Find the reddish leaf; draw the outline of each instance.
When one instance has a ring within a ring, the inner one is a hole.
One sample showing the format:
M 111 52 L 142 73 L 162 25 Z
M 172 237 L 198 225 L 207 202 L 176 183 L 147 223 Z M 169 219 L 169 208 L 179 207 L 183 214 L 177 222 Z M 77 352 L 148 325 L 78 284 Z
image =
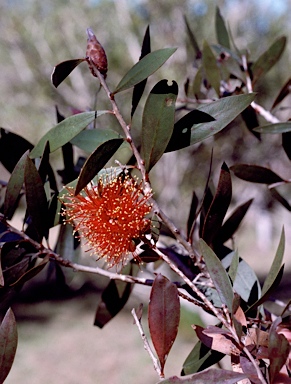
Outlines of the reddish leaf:
M 178 294 L 177 287 L 165 277 L 160 274 L 158 274 L 155 279 L 152 287 L 148 312 L 148 318 L 150 334 L 161 365 L 161 370 L 163 374 L 166 359 L 177 335 L 180 316 L 180 304 Z
M 282 178 L 271 170 L 267 168 L 261 166 L 245 164 L 238 164 L 231 167 L 230 166 L 230 170 L 232 170 L 236 176 L 242 179 L 250 182 L 266 184 L 271 184 L 279 182 L 284 181 Z
M 216 236 L 221 227 L 224 218 L 230 203 L 232 194 L 232 190 L 230 173 L 228 168 L 224 162 L 221 169 L 220 177 L 216 193 L 211 204 L 206 216 L 203 227 L 202 236 L 206 243 L 210 245 Z
M 274 198 L 281 204 L 289 211 L 291 211 L 291 206 L 287 200 L 274 188 L 271 188 L 270 191 L 271 194 L 273 198 Z
M 174 376 L 162 381 L 160 381 L 156 384 L 201 384 L 205 383 L 214 384 L 212 383 L 219 384 L 234 384 L 242 380 L 248 376 L 242 373 L 234 372 L 229 370 L 217 369 L 210 368 L 210 369 L 192 375 L 181 377 Z
M 65 61 L 60 63 L 54 67 L 51 77 L 52 84 L 57 88 L 66 78 L 79 64 L 86 60 L 85 58 L 80 58 L 82 59 L 74 59 Z
M 196 325 L 192 326 L 196 333 L 200 341 L 207 346 L 207 347 L 227 355 L 239 355 L 240 351 L 236 345 L 231 333 L 223 329 L 213 326 L 209 326 L 206 328 Z
M 8 309 L 0 327 L 0 382 L 3 383 L 9 373 L 14 360 L 15 354 L 16 353 L 18 337 L 17 332 L 16 323 L 14 315 L 11 309 Z
M 269 344 L 268 348 L 270 363 L 269 369 L 270 377 L 270 383 L 273 383 L 277 375 L 286 361 L 289 354 L 290 350 L 289 342 L 283 334 L 277 334 L 276 329 L 278 324 L 281 319 L 277 317 L 277 320 L 272 324 L 269 335 Z
M 291 77 L 284 85 L 280 91 L 273 104 L 272 109 L 276 107 L 291 91 Z

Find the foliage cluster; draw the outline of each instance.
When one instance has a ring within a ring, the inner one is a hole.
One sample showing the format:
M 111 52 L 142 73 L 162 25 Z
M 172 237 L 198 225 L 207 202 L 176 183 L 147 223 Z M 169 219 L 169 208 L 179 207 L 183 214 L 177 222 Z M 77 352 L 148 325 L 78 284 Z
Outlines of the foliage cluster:
M 119 184 L 136 177 L 142 181 L 141 193 L 148 197 L 151 193 L 151 169 L 157 167 L 164 153 L 181 150 L 215 135 L 241 115 L 249 131 L 259 140 L 262 134 L 282 134 L 282 148 L 291 160 L 290 133 L 291 121 L 282 121 L 254 101 L 257 83 L 279 60 L 286 46 L 286 36 L 279 37 L 260 57 L 251 62 L 248 54 L 237 48 L 217 7 L 215 20 L 217 44 L 198 43 L 189 23 L 185 20 L 191 46 L 195 53 L 196 74 L 193 81 L 185 80 L 183 96 L 179 97 L 178 83 L 171 79 L 162 79 L 156 83 L 146 97 L 141 118 L 139 134 L 133 135 L 132 121 L 145 90 L 148 77 L 157 71 L 175 52 L 175 48 L 151 50 L 150 28 L 146 30 L 139 60 L 122 78 L 112 92 L 106 81 L 108 74 L 106 53 L 91 29 L 87 29 L 88 41 L 86 56 L 62 62 L 53 69 L 52 82 L 55 87 L 59 87 L 76 67 L 86 62 L 92 74 L 101 84 L 100 89 L 108 98 L 108 109 L 76 113 L 66 118 L 57 111 L 58 124 L 48 131 L 35 146 L 22 137 L 1 127 L 0 160 L 11 175 L 7 185 L 2 182 L 5 193 L 0 222 L 1 242 L 1 298 L 0 307 L 3 320 L 0 330 L 1 382 L 5 380 L 13 362 L 17 344 L 16 324 L 10 305 L 23 284 L 34 277 L 48 264 L 52 264 L 59 279 L 64 284 L 63 267 L 109 277 L 96 312 L 95 325 L 103 327 L 122 309 L 129 297 L 134 283 L 152 286 L 148 310 L 148 322 L 152 341 L 156 354 L 152 350 L 142 330 L 142 307 L 131 312 L 161 383 L 196 383 L 200 382 L 233 383 L 240 381 L 255 383 L 278 383 L 289 378 L 290 324 L 288 315 L 290 303 L 286 303 L 279 316 L 269 312 L 264 304 L 280 283 L 283 273 L 283 259 L 285 238 L 283 229 L 271 269 L 262 287 L 255 273 L 229 244 L 253 201 L 242 201 L 226 220 L 232 197 L 231 171 L 237 177 L 250 182 L 265 184 L 275 200 L 290 211 L 290 204 L 278 188 L 291 182 L 270 169 L 256 164 L 236 163 L 229 168 L 226 163 L 222 163 L 217 187 L 213 188 L 211 159 L 203 196 L 200 202 L 194 190 L 185 231 L 177 228 L 153 198 L 149 198 L 152 210 L 149 227 L 141 229 L 140 236 L 129 239 L 128 252 L 134 252 L 134 258 L 125 260 L 119 265 L 110 258 L 111 264 L 117 264 L 115 272 L 105 266 L 88 267 L 77 262 L 74 253 L 80 247 L 81 231 L 74 240 L 71 227 L 63 225 L 67 204 L 68 188 L 73 188 L 71 199 L 87 204 L 94 189 L 94 200 L 102 200 L 106 184 L 111 182 L 109 173 L 114 172 Z M 185 361 L 180 377 L 165 378 L 164 369 L 167 357 L 176 338 L 179 324 L 180 300 L 186 300 L 216 317 L 216 326 L 192 326 L 199 340 Z M 133 88 L 128 123 L 124 118 L 115 99 L 116 95 Z M 50 154 L 58 150 L 62 152 L 64 169 L 56 171 L 66 187 L 62 188 L 50 163 Z M 17 229 L 10 224 L 21 199 L 27 204 L 22 229 Z M 272 110 L 280 105 L 290 91 L 290 78 L 274 100 Z M 216 371 L 211 368 L 226 355 L 230 356 L 232 369 Z M 95 121 L 107 117 L 106 126 L 115 118 L 120 126 L 119 130 L 95 127 Z M 51 249 L 49 240 L 50 228 L 61 225 L 56 249 Z M 175 272 L 176 278 L 172 281 L 158 270 L 162 265 Z M 81 157 L 75 162 L 74 153 L 76 147 L 90 154 L 85 161 Z M 140 267 L 151 271 L 152 278 L 147 280 L 137 275 Z M 129 155 L 126 161 L 118 155 L 125 147 Z M 112 157 L 116 163 L 113 171 L 106 166 Z M 116 216 L 110 215 L 107 225 L 115 224 Z M 268 123 L 260 125 L 258 114 Z M 121 196 L 125 191 L 121 188 L 118 192 Z

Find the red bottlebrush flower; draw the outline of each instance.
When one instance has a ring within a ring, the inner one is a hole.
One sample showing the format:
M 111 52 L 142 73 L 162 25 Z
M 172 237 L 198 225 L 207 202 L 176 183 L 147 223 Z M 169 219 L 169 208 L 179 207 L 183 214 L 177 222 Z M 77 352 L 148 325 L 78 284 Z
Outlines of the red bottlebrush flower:
M 148 201 L 151 196 L 151 192 L 144 194 L 142 188 L 142 183 L 139 183 L 128 175 L 123 174 L 119 175 L 111 174 L 110 176 L 100 177 L 97 185 L 88 185 L 79 195 L 75 196 L 71 188 L 65 204 L 66 210 L 63 214 L 68 216 L 66 222 L 75 224 L 75 228 L 86 241 L 92 251 L 97 254 L 99 259 L 105 257 L 110 267 L 120 263 L 124 265 L 132 252 L 134 258 L 138 258 L 135 252 L 135 241 L 143 236 L 148 231 L 150 224 L 150 220 L 144 217 L 151 212 L 152 208 Z

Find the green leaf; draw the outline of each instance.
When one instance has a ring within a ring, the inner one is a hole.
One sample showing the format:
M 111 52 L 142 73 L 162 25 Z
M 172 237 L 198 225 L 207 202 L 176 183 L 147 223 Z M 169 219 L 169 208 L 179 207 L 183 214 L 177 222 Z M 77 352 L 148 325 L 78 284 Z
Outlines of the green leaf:
M 238 250 L 236 250 L 233 255 L 229 269 L 228 274 L 232 282 L 236 281 L 235 280 L 236 275 L 238 270 L 239 262 L 239 255 L 237 251 Z
M 264 75 L 273 67 L 280 58 L 284 51 L 286 44 L 287 39 L 286 36 L 281 36 L 254 62 L 251 68 L 253 76 L 253 85 Z
M 195 345 L 183 364 L 182 376 L 192 374 L 203 370 L 219 362 L 225 355 L 219 352 L 212 350 L 206 346 L 199 340 Z
M 262 289 L 262 295 L 263 295 L 270 289 L 278 275 L 279 272 L 281 268 L 285 247 L 285 234 L 284 229 L 283 227 L 281 234 L 280 240 L 279 243 L 274 260 L 273 261 L 271 268 L 264 282 Z
M 24 171 L 26 159 L 28 156 L 29 151 L 26 151 L 19 160 L 14 169 L 9 180 L 7 185 L 4 203 L 4 209 L 3 214 L 9 219 L 11 219 L 15 211 L 17 202 L 19 198 L 19 195 L 23 186 L 24 180 Z
M 238 228 L 245 215 L 253 200 L 252 198 L 245 203 L 239 206 L 225 222 L 220 229 L 216 237 L 215 241 L 218 243 L 222 244 L 226 242 L 227 240 L 231 238 Z
M 202 79 L 203 81 L 203 74 L 202 67 L 203 66 L 199 67 L 196 73 L 195 77 L 193 81 L 192 91 L 196 98 L 198 98 L 199 92 L 200 94 Z
M 131 118 L 132 118 L 140 100 L 142 96 L 147 82 L 147 78 L 142 81 L 134 86 L 132 98 Z M 148 25 L 145 33 L 142 45 L 141 54 L 139 58 L 140 61 L 143 57 L 144 57 L 151 52 L 151 51 L 150 30 Z
M 32 221 L 34 228 L 37 232 L 40 242 L 43 236 L 48 236 L 48 205 L 46 196 L 43 184 L 40 176 L 32 160 L 27 156 L 25 166 L 24 179 L 26 194 L 27 209 Z
M 168 59 L 176 50 L 176 48 L 167 48 L 163 49 L 157 50 L 148 54 L 144 57 L 129 70 L 119 83 L 116 88 L 113 94 L 123 91 L 132 87 L 137 84 L 146 79 L 164 64 Z
M 154 280 L 151 291 L 148 312 L 148 319 L 150 334 L 161 365 L 161 372 L 163 373 L 166 360 L 168 355 L 177 335 L 180 316 L 180 304 L 177 287 L 165 277 L 159 273 Z
M 271 170 L 267 168 L 255 165 L 243 164 L 237 164 L 235 165 L 230 167 L 230 170 L 232 170 L 236 176 L 242 179 L 250 182 L 266 184 L 273 184 L 279 182 L 284 181 L 282 178 Z
M 99 146 L 103 143 L 111 139 L 120 138 L 121 138 L 120 133 L 119 135 L 116 131 L 109 129 L 92 129 L 88 130 L 84 130 L 82 131 L 70 141 L 72 143 L 71 144 L 75 145 L 86 152 L 91 154 Z
M 14 315 L 10 307 L 7 311 L 5 316 L 0 327 L 0 382 L 3 383 L 10 371 L 13 363 L 16 352 L 18 340 L 18 337 L 16 323 Z
M 191 127 L 190 139 L 187 131 L 182 131 L 181 136 L 186 136 L 186 138 L 183 137 L 179 138 L 179 142 L 183 144 L 179 149 L 192 145 L 201 141 L 217 133 L 227 126 L 230 122 L 234 120 L 255 98 L 255 94 L 249 94 L 245 95 L 240 95 L 232 96 L 220 99 L 214 102 L 204 105 L 199 106 L 197 109 L 213 117 L 215 121 L 208 122 L 206 123 L 196 124 Z
M 166 152 L 174 151 L 183 148 L 188 145 L 191 139 L 191 131 L 192 127 L 196 124 L 208 122 L 216 120 L 208 114 L 197 109 L 194 109 L 177 121 L 174 125 L 173 133 L 165 151 Z
M 19 286 L 22 287 L 25 282 L 31 279 L 43 270 L 43 269 L 49 261 L 49 256 L 47 255 L 43 258 L 37 258 L 35 265 L 34 265 L 25 271 L 25 273 L 21 274 L 21 276 L 12 283 L 10 285 L 11 287 L 15 286 Z
M 144 109 L 142 121 L 141 144 L 141 154 L 144 161 L 146 170 L 149 171 L 156 163 L 164 153 L 171 138 L 174 126 L 175 104 L 178 92 L 178 86 L 176 82 L 174 82 L 169 86 L 167 80 L 162 80 L 156 84 L 150 93 L 146 102 Z
M 206 40 L 205 42 L 204 40 L 202 58 L 202 62 L 206 77 L 207 80 L 214 89 L 218 96 L 219 98 L 220 92 L 220 71 L 217 65 L 216 57 L 215 56 Z
M 249 305 L 252 305 L 260 296 L 260 285 L 258 279 L 256 275 L 252 269 L 243 259 L 239 258 L 239 263 L 236 274 L 235 279 L 233 283 L 233 288 L 236 293 Z M 225 269 L 229 268 L 232 262 L 233 257 L 236 257 L 234 252 L 232 252 L 223 258 L 221 262 Z
M 92 154 L 86 161 L 80 173 L 75 191 L 76 196 L 97 174 L 101 170 L 114 154 L 122 144 L 124 140 L 120 138 L 115 138 L 117 139 L 112 139 L 105 142 L 98 147 L 96 149 Z
M 253 130 L 255 131 L 264 134 L 274 134 L 290 132 L 291 130 L 291 123 L 289 120 L 288 122 L 284 122 L 271 124 L 258 127 Z
M 211 278 L 220 298 L 222 303 L 226 305 L 230 313 L 232 312 L 232 305 L 234 297 L 233 290 L 229 277 L 227 273 L 220 260 L 212 250 L 205 242 L 203 239 L 199 239 L 199 244 L 206 266 Z
M 202 237 L 207 244 L 211 245 L 222 225 L 224 218 L 229 206 L 231 199 L 232 193 L 232 189 L 230 173 L 228 168 L 224 162 L 221 168 L 221 170 L 219 181 L 216 193 L 213 199 L 205 218 L 202 233 Z
M 80 64 L 84 61 L 86 61 L 85 57 L 80 59 L 74 59 L 65 61 L 60 63 L 54 67 L 51 77 L 52 84 L 57 88 L 73 70 Z
M 216 7 L 216 13 L 215 22 L 216 34 L 218 43 L 227 48 L 230 49 L 230 41 L 223 17 L 221 15 L 220 11 L 218 7 Z
M 202 55 L 201 51 L 198 44 L 194 34 L 190 27 L 187 19 L 185 15 L 184 17 L 185 25 L 186 25 L 187 33 L 189 37 L 191 44 L 195 52 L 196 56 L 195 58 L 198 59 L 200 59 Z
M 291 90 L 291 78 L 289 78 L 287 82 L 284 85 L 280 91 L 273 104 L 271 109 L 274 109 L 284 98 L 290 94 Z
M 46 142 L 48 141 L 50 146 L 50 152 L 53 152 L 67 143 L 71 140 L 90 124 L 94 119 L 103 114 L 108 113 L 108 111 L 93 111 L 89 112 L 85 112 L 71 116 L 62 121 L 54 127 L 47 132 L 40 140 L 36 146 L 31 150 L 30 158 L 40 157 L 43 153 Z
M 174 376 L 167 379 L 164 379 L 156 384 L 203 384 L 207 383 L 211 384 L 215 383 L 216 384 L 234 384 L 248 377 L 246 376 L 248 375 L 228 370 L 210 368 L 202 372 L 196 373 L 192 375 L 181 377 Z

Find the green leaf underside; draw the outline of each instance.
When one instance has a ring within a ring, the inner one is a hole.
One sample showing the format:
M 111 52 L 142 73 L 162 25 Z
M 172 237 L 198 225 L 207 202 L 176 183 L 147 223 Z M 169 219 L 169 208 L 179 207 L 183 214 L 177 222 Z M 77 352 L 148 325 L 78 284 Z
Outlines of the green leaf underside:
M 85 112 L 71 116 L 62 121 L 46 133 L 32 150 L 30 154 L 30 158 L 40 157 L 43 153 L 46 142 L 48 141 L 50 146 L 50 152 L 53 152 L 67 143 L 80 133 L 84 129 L 97 117 L 103 114 L 108 113 L 108 111 L 93 111 L 89 112 Z
M 218 42 L 218 43 L 227 48 L 230 49 L 230 41 L 225 23 L 223 18 L 218 7 L 216 7 L 216 11 L 215 24 L 216 34 Z
M 122 138 L 116 138 L 107 141 L 103 143 L 98 147 L 96 149 L 86 161 L 80 173 L 75 192 L 75 196 L 89 183 L 106 164 L 118 149 L 124 141 Z
M 217 65 L 217 63 L 216 58 L 211 49 L 209 45 L 205 40 L 203 46 L 202 59 L 203 67 L 205 72 L 206 78 L 207 80 L 214 89 L 217 95 L 219 96 L 220 94 L 220 71 Z
M 139 83 L 147 78 L 163 65 L 176 50 L 176 48 L 166 48 L 164 49 L 157 50 L 150 53 L 145 56 L 129 70 L 119 83 L 116 88 L 113 94 L 123 91 L 130 88 Z
M 205 242 L 202 238 L 199 241 L 200 248 L 206 264 L 206 266 L 212 280 L 220 298 L 223 304 L 225 304 L 230 312 L 232 312 L 232 305 L 234 296 L 233 293 L 233 289 L 228 275 L 220 260 L 219 259 L 212 250 Z
M 224 128 L 240 114 L 255 98 L 255 94 L 248 94 L 246 95 L 239 95 L 227 97 L 205 105 L 201 105 L 197 107 L 197 110 L 204 112 L 212 117 L 215 121 L 205 123 L 195 124 L 190 127 L 191 131 L 190 136 L 188 130 L 185 130 L 181 132 L 179 140 L 179 147 L 174 149 L 180 149 L 197 143 L 206 139 L 207 138 L 212 136 L 220 131 Z
M 250 182 L 266 184 L 273 184 L 279 182 L 284 181 L 282 178 L 271 170 L 267 168 L 255 165 L 243 164 L 237 164 L 229 168 L 231 169 L 229 170 L 233 171 L 236 176 L 242 179 Z
M 29 151 L 26 151 L 23 155 L 19 160 L 14 169 L 8 182 L 5 196 L 4 207 L 4 215 L 9 218 L 12 217 L 16 208 L 16 204 L 18 200 L 20 192 L 24 182 L 24 170 L 26 161 Z
M 284 122 L 271 124 L 258 127 L 253 130 L 255 131 L 264 134 L 276 134 L 290 132 L 291 130 L 291 123 L 290 121 L 288 122 Z
M 115 131 L 110 129 L 91 129 L 89 130 L 84 130 L 82 131 L 70 141 L 70 143 L 78 147 L 86 152 L 91 154 L 99 146 L 103 143 L 111 139 L 120 138 L 122 137 Z
M 233 283 L 233 288 L 246 303 L 249 303 L 249 300 L 252 299 L 252 302 L 256 301 L 260 295 L 260 287 L 258 279 L 256 275 L 252 269 L 243 259 L 239 259 L 239 264 L 236 272 L 235 279 Z M 229 268 L 232 262 L 233 257 L 236 257 L 234 252 L 232 252 L 223 258 L 221 262 L 225 269 Z M 255 298 L 251 297 L 251 293 L 255 286 L 257 290 L 257 295 Z
M 281 268 L 284 254 L 285 246 L 285 236 L 284 227 L 282 230 L 280 239 L 276 254 L 269 272 L 264 282 L 262 289 L 262 296 L 271 288 L 279 273 Z
M 51 77 L 52 84 L 57 88 L 66 78 L 76 67 L 84 61 L 87 59 L 83 58 L 80 58 L 82 59 L 75 59 L 69 60 L 62 62 L 55 66 Z
M 280 58 L 285 48 L 287 40 L 285 36 L 281 36 L 256 60 L 252 66 L 253 80 L 253 85 L 264 75 L 269 71 Z
M 16 323 L 14 315 L 11 309 L 9 308 L 4 318 L 0 327 L 0 382 L 3 383 L 9 373 L 13 363 L 16 352 L 18 340 L 18 337 Z
M 152 168 L 164 153 L 172 135 L 174 126 L 175 104 L 178 92 L 178 86 L 176 82 L 174 82 L 169 86 L 167 80 L 162 80 L 156 84 L 149 95 L 145 105 L 142 121 L 141 146 L 141 151 L 142 157 L 145 162 L 145 167 L 148 172 Z
M 234 384 L 242 380 L 248 375 L 228 370 L 220 369 L 215 369 L 211 368 L 200 372 L 196 373 L 192 375 L 181 377 L 174 376 L 169 378 L 158 382 L 157 384 L 203 384 L 207 383 L 224 384 Z
M 160 274 L 158 274 L 155 279 L 151 291 L 148 312 L 148 319 L 150 334 L 161 365 L 161 371 L 163 372 L 165 363 L 168 355 L 177 335 L 180 316 L 180 304 L 178 294 L 177 287 L 165 277 Z

